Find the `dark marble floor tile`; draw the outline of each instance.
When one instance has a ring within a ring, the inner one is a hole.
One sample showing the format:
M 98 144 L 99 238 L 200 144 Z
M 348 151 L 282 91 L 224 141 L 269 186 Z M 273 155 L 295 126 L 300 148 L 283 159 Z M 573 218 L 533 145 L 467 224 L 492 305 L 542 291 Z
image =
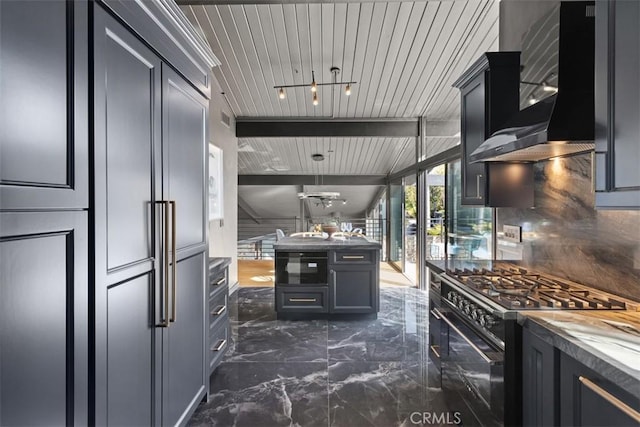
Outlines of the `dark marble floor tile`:
M 314 362 L 296 363 L 237 363 L 223 362 L 211 377 L 211 388 L 215 391 L 208 402 L 200 406 L 188 425 L 195 426 L 258 426 L 262 427 L 281 426 L 328 426 L 328 416 L 327 364 Z
M 365 326 L 353 325 L 330 325 L 328 338 L 328 350 L 329 360 L 376 361 L 394 361 L 417 360 L 420 354 L 419 349 L 420 339 L 425 340 L 424 336 L 413 333 L 407 333 L 403 326 L 393 325 L 385 325 L 381 323 L 376 323 Z
M 430 387 L 426 364 L 419 362 L 336 362 L 329 365 L 329 426 L 378 426 L 385 427 L 405 425 L 412 425 L 410 417 L 421 418 L 423 412 L 443 413 L 448 411 L 438 388 Z
M 255 324 L 257 322 L 272 321 L 276 321 L 276 315 L 274 303 L 273 301 L 259 300 L 253 300 L 249 302 L 241 301 L 237 303 L 237 315 L 231 318 L 231 322 L 239 325 L 248 326 Z
M 297 321 L 278 321 L 255 322 L 248 326 L 238 326 L 236 331 L 232 333 L 235 343 L 233 350 L 227 353 L 225 360 L 237 362 L 260 362 L 267 361 L 271 362 L 302 361 L 327 361 L 327 322 L 323 320 L 317 320 L 301 322 Z

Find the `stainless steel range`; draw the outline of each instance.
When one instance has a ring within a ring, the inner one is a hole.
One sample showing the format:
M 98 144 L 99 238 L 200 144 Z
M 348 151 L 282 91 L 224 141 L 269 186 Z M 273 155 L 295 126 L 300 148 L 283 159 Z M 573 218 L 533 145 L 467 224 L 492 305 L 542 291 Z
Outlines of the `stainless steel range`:
M 486 269 L 463 269 L 447 270 L 445 274 L 432 275 L 430 294 L 430 321 L 431 357 L 441 374 L 443 391 L 452 394 L 451 399 L 463 403 L 462 412 L 467 424 L 484 425 L 519 425 L 521 421 L 522 402 L 521 397 L 521 331 L 516 321 L 518 310 L 625 310 L 628 306 L 625 302 L 614 297 L 565 280 L 533 272 L 514 266 L 506 266 L 502 268 Z

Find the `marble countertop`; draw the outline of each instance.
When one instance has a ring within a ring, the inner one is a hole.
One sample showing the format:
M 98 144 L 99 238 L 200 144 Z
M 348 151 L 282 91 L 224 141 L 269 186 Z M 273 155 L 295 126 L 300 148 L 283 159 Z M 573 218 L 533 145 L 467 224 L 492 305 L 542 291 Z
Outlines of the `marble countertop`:
M 340 239 L 326 240 L 325 238 L 311 237 L 286 237 L 274 243 L 274 248 L 278 250 L 325 250 L 348 249 L 381 249 L 381 243 L 369 239 L 365 237 L 357 237 L 355 236 L 348 239 Z
M 565 311 L 518 312 L 518 321 L 544 340 L 620 386 L 640 399 L 640 312 L 631 310 L 589 311 Z

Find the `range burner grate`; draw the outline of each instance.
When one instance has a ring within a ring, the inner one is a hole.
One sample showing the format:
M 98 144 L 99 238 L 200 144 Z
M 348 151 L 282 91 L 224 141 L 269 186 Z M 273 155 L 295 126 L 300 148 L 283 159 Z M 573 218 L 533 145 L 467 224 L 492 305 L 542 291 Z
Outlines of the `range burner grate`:
M 585 309 L 589 310 L 616 309 L 623 310 L 627 308 L 626 303 L 611 297 L 579 286 L 575 284 L 540 274 L 530 272 L 526 269 L 517 267 L 490 269 L 462 269 L 448 270 L 447 274 L 454 277 L 467 286 L 476 290 L 508 309 Z

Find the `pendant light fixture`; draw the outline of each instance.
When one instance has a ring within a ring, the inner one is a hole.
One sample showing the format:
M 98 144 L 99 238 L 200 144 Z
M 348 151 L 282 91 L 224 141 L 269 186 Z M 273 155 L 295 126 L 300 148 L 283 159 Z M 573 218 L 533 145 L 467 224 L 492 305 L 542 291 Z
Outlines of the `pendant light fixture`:
M 341 69 L 337 67 L 331 67 L 329 71 L 332 73 L 334 81 L 329 83 L 318 83 L 315 79 L 315 72 L 312 71 L 312 82 L 307 84 L 285 85 L 277 85 L 273 87 L 278 90 L 279 99 L 285 99 L 286 97 L 285 88 L 306 87 L 310 87 L 310 91 L 312 92 L 312 102 L 314 106 L 319 105 L 318 86 L 332 86 L 336 85 L 340 86 L 344 85 L 345 87 L 344 92 L 346 96 L 350 96 L 352 91 L 352 85 L 357 84 L 355 81 L 337 81 L 337 76 Z

